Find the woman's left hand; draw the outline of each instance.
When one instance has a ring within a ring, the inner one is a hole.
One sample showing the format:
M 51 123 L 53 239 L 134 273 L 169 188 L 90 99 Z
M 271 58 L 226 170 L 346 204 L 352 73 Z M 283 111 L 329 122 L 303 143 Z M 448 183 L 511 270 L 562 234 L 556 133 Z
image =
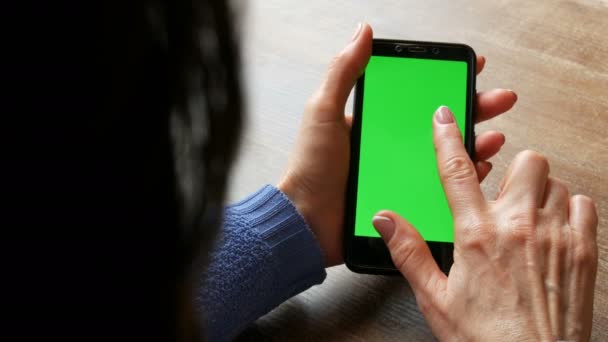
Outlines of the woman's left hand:
M 324 253 L 326 266 L 332 266 L 343 262 L 342 241 L 346 191 L 350 158 L 350 133 L 352 117 L 345 115 L 344 109 L 351 90 L 367 64 L 371 54 L 373 36 L 371 26 L 362 23 L 358 28 L 351 42 L 334 58 L 320 87 L 307 103 L 294 152 L 291 156 L 287 169 L 278 186 L 295 205 L 317 238 Z M 491 91 L 478 93 L 476 104 L 476 122 L 482 122 L 505 112 L 513 106 L 518 97 L 512 90 L 496 89 Z M 487 160 L 499 151 L 505 140 L 504 135 L 493 130 L 475 137 L 475 164 L 479 181 L 483 180 L 490 171 L 492 166 Z M 477 72 L 481 72 L 485 63 L 484 57 L 477 57 Z

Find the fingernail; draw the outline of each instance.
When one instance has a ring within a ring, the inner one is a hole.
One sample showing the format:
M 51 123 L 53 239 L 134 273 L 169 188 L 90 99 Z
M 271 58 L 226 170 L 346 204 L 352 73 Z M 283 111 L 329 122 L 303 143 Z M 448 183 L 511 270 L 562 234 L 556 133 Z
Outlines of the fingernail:
M 510 89 L 505 89 L 510 92 L 514 95 L 516 101 L 518 99 L 518 95 L 517 94 L 514 90 Z
M 435 117 L 438 122 L 442 124 L 447 124 L 452 123 L 454 122 L 454 118 L 452 113 L 447 106 L 440 106 L 435 113 Z
M 374 216 L 372 222 L 375 228 L 382 237 L 384 241 L 388 243 L 393 234 L 395 229 L 395 225 L 393 221 L 389 218 L 384 216 Z
M 352 41 L 356 40 L 360 33 L 362 29 L 362 24 L 363 23 L 359 22 L 356 30 L 351 39 L 351 41 Z

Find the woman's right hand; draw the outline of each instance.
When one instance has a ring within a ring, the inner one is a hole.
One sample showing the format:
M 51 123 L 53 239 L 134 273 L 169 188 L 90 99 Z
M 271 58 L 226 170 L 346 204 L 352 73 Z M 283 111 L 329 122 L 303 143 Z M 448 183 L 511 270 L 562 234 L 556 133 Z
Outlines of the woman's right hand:
M 542 155 L 529 151 L 520 152 L 511 164 L 501 184 L 496 200 L 486 200 L 481 191 L 474 166 L 464 149 L 461 135 L 448 108 L 440 107 L 433 120 L 435 144 L 440 178 L 454 218 L 454 262 L 448 277 L 440 271 L 421 235 L 404 219 L 392 212 L 382 210 L 373 219 L 374 225 L 388 245 L 395 264 L 410 283 L 419 306 L 434 334 L 442 340 L 517 341 L 589 340 L 591 332 L 594 291 L 598 257 L 596 234 L 598 220 L 594 203 L 590 198 L 580 195 L 570 197 L 567 188 L 559 181 L 549 176 L 549 164 Z

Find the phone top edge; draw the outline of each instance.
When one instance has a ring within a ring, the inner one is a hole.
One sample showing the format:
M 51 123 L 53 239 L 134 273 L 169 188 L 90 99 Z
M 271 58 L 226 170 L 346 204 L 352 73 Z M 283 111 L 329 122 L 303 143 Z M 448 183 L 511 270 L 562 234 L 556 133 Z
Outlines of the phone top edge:
M 391 43 L 395 44 L 414 45 L 438 46 L 444 46 L 463 47 L 474 52 L 471 46 L 464 43 L 454 42 L 429 41 L 407 40 L 392 39 L 380 38 L 373 38 L 372 43 Z
M 474 49 L 469 45 L 464 43 L 452 42 L 429 41 L 407 40 L 392 39 L 382 38 L 375 38 L 371 41 L 373 46 L 377 46 L 385 44 L 398 44 L 407 46 L 409 45 L 431 47 L 438 47 L 457 48 L 466 50 L 469 57 L 471 61 L 475 61 L 477 56 Z M 474 62 L 473 67 L 475 70 L 476 66 Z M 423 56 L 418 58 L 424 58 Z

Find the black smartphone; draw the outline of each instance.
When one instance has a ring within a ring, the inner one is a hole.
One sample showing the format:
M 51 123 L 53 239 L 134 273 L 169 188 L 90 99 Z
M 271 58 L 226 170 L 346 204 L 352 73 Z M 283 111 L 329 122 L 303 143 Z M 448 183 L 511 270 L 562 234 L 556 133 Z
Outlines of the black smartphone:
M 397 273 L 388 249 L 372 225 L 372 218 L 378 210 L 387 209 L 397 212 L 413 224 L 427 242 L 434 257 L 441 269 L 447 273 L 453 262 L 453 219 L 439 178 L 432 136 L 432 122 L 434 113 L 439 106 L 446 105 L 451 109 L 463 136 L 463 143 L 472 158 L 474 150 L 474 109 L 476 69 L 476 55 L 471 47 L 461 44 L 374 39 L 371 58 L 363 74 L 357 82 L 354 99 L 354 116 L 351 134 L 351 157 L 344 233 L 345 263 L 351 270 L 361 273 L 384 274 Z

